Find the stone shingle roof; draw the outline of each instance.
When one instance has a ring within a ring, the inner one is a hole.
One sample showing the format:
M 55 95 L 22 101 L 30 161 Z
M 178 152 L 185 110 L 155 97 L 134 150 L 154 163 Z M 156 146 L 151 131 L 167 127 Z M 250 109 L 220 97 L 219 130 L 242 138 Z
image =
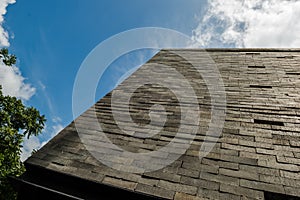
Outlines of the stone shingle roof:
M 175 66 L 195 86 L 201 111 L 200 125 L 196 136 L 188 150 L 182 155 L 176 155 L 177 151 L 165 153 L 165 159 L 179 158 L 169 165 L 162 169 L 150 172 L 139 170 L 130 173 L 110 168 L 95 159 L 83 144 L 77 132 L 74 121 L 69 125 L 40 150 L 28 159 L 26 163 L 93 181 L 127 189 L 168 199 L 264 199 L 267 192 L 272 192 L 300 197 L 300 63 L 300 51 L 296 49 L 208 49 L 207 51 L 215 63 L 221 74 L 225 86 L 227 104 L 225 121 L 223 131 L 212 151 L 199 160 L 199 150 L 205 136 L 211 117 L 210 97 L 203 78 L 188 70 L 187 62 L 168 50 L 162 50 L 136 72 L 115 89 L 126 93 L 126 86 L 130 87 L 134 83 L 139 81 L 139 74 L 148 74 L 150 69 L 147 65 L 153 63 L 158 63 Z M 75 124 L 86 131 L 81 136 L 87 138 L 91 142 L 96 141 L 97 131 L 90 121 L 92 109 L 96 109 L 97 116 L 103 131 L 114 144 L 128 151 L 139 153 L 154 151 L 168 144 L 175 135 L 178 128 L 178 117 L 180 113 L 178 101 L 169 90 L 151 85 L 146 85 L 131 98 L 132 117 L 137 124 L 149 123 L 150 118 L 147 112 L 151 106 L 158 103 L 164 106 L 169 115 L 163 129 L 158 135 L 148 138 L 142 138 L 131 135 L 124 134 L 114 122 L 111 110 L 111 93 L 108 94 L 78 118 Z M 126 160 L 106 154 L 106 159 L 116 167 L 122 169 L 125 162 L 134 162 L 134 160 Z M 194 49 L 186 50 L 171 50 L 186 54 L 189 58 L 198 61 L 202 51 Z M 121 114 L 124 110 L 124 106 L 120 100 L 118 107 Z M 137 129 L 126 128 L 136 134 Z M 149 104 L 149 94 L 152 99 Z

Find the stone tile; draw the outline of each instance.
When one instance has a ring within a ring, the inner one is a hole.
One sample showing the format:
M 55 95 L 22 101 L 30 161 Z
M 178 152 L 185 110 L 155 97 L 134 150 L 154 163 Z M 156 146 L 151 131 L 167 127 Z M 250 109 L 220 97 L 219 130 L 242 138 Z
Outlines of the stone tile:
M 221 184 L 220 187 L 220 191 L 225 192 L 226 192 L 237 195 L 248 197 L 256 199 L 259 199 L 263 200 L 264 198 L 264 193 L 260 191 L 258 191 L 251 189 L 243 187 L 235 186 L 231 185 Z
M 233 185 L 237 185 L 238 187 L 239 183 L 239 178 L 232 177 L 219 174 L 217 175 L 204 172 L 203 172 L 201 173 L 200 174 L 200 178 L 211 181 Z
M 200 197 L 187 194 L 178 192 L 176 192 L 174 199 L 175 200 L 209 200 L 206 198 L 202 198 Z
M 102 183 L 111 185 L 116 186 L 123 188 L 129 189 L 130 190 L 134 190 L 136 188 L 137 184 L 137 183 L 127 181 L 120 179 L 118 179 L 110 177 L 105 177 L 102 182 Z
M 253 189 L 260 190 L 268 191 L 278 193 L 285 193 L 284 190 L 283 186 L 281 185 L 272 184 L 266 183 L 255 181 L 251 181 L 243 179 L 241 179 L 240 182 L 240 186 L 249 188 Z
M 188 185 L 181 184 L 169 182 L 168 181 L 160 180 L 158 184 L 158 186 L 165 189 L 172 190 L 185 193 L 193 195 L 196 195 L 197 191 L 197 187 Z
M 234 170 L 220 168 L 219 171 L 220 174 L 225 175 L 230 177 L 234 177 L 247 179 L 252 180 L 259 180 L 259 176 L 258 174 L 254 172 L 250 172 L 239 170 L 238 171 Z
M 155 196 L 168 199 L 172 199 L 174 198 L 175 192 L 172 190 L 168 190 L 158 187 L 153 187 L 148 185 L 142 184 L 138 183 L 140 184 L 137 184 L 135 191 L 140 192 L 151 195 L 155 195 Z

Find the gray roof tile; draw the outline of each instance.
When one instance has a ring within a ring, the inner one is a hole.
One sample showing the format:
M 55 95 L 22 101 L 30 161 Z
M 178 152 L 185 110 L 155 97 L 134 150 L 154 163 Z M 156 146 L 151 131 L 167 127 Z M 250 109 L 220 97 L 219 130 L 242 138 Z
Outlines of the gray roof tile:
M 116 125 L 111 109 L 111 92 L 79 117 L 76 122 L 84 131 L 79 139 L 74 122 L 69 125 L 39 151 L 29 158 L 26 162 L 30 164 L 76 176 L 81 178 L 128 189 L 169 199 L 239 199 L 243 198 L 254 199 L 264 199 L 264 191 L 293 195 L 300 197 L 300 117 L 300 76 L 300 49 L 208 49 L 207 51 L 217 66 L 224 82 L 227 100 L 225 124 L 221 135 L 213 149 L 203 158 L 199 160 L 199 149 L 203 141 L 211 119 L 211 98 L 204 79 L 190 67 L 190 63 L 173 52 L 177 52 L 186 55 L 189 59 L 199 63 L 203 62 L 203 51 L 195 49 L 185 50 L 178 49 L 161 51 L 114 90 L 119 90 L 125 95 L 134 84 L 142 83 L 144 77 L 151 73 L 156 73 L 156 80 L 163 79 L 184 93 L 183 82 L 168 74 L 161 68 L 149 67 L 153 63 L 159 63 L 170 66 L 175 69 L 188 80 L 197 93 L 201 116 L 198 128 L 193 126 L 193 118 L 188 119 L 191 124 L 187 124 L 176 144 L 178 149 L 170 149 L 159 155 L 160 159 L 171 160 L 177 158 L 175 162 L 159 170 L 152 172 L 146 172 L 143 168 L 143 164 L 134 159 L 126 159 L 118 157 L 119 148 L 136 153 L 145 153 L 161 149 L 171 141 L 179 129 L 180 117 L 180 105 L 192 109 L 194 105 L 190 105 L 193 97 L 186 95 L 181 103 L 171 90 L 154 85 L 146 85 L 138 89 L 130 101 L 131 116 L 137 124 L 147 124 L 151 122 L 148 111 L 151 106 L 158 104 L 165 106 L 168 117 L 163 129 L 155 136 L 148 138 L 138 137 L 154 132 L 151 128 L 142 132 L 136 127 L 127 125 L 129 118 L 123 118 L 123 126 L 132 135 L 127 135 Z M 91 119 L 94 107 L 103 130 L 106 135 L 118 148 L 113 148 L 99 137 L 99 131 Z M 177 154 L 184 142 L 190 138 L 189 132 L 197 130 L 197 134 L 194 141 L 188 150 L 183 155 Z M 81 139 L 89 143 L 89 150 L 96 153 L 117 169 L 113 169 L 96 160 L 83 144 Z M 123 114 L 127 111 L 124 99 L 120 98 L 116 103 L 114 108 L 119 114 Z M 160 126 L 162 118 L 160 114 L 153 116 L 154 125 Z M 131 162 L 135 165 L 130 169 L 133 173 L 123 172 Z M 105 152 L 99 151 L 99 144 L 106 148 Z M 212 141 L 216 140 L 213 135 L 207 139 Z M 158 165 L 161 163 L 149 163 L 149 165 Z

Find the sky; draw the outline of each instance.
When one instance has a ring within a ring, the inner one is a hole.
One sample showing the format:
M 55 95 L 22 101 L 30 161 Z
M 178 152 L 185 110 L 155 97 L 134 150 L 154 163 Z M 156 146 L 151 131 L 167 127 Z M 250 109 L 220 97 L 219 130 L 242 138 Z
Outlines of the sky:
M 193 40 L 198 42 L 196 47 L 278 47 L 295 48 L 300 46 L 300 11 L 300 1 L 294 0 L 232 0 L 228 1 L 220 0 L 163 0 L 128 0 L 124 1 L 110 0 L 42 0 L 0 0 L 0 47 L 7 47 L 11 53 L 15 54 L 18 58 L 16 66 L 10 68 L 0 63 L 0 83 L 3 87 L 4 94 L 12 95 L 22 99 L 26 105 L 36 107 L 47 119 L 46 128 L 39 137 L 32 137 L 24 142 L 22 160 L 26 159 L 31 153 L 32 149 L 38 149 L 48 141 L 73 120 L 72 109 L 72 94 L 73 86 L 77 72 L 87 55 L 100 43 L 114 35 L 130 29 L 145 27 L 158 27 L 172 29 L 186 34 Z M 157 52 L 153 50 L 143 50 L 130 53 L 116 60 L 106 72 L 98 84 L 95 101 L 102 97 L 116 86 L 123 79 L 153 56 Z

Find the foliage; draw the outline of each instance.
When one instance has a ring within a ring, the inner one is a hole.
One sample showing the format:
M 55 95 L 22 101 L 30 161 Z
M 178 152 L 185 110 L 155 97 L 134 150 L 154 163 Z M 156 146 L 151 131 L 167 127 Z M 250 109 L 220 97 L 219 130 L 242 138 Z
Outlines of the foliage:
M 46 121 L 44 116 L 40 114 L 38 110 L 32 107 L 26 107 L 21 100 L 11 96 L 7 96 L 3 95 L 1 85 L 0 87 L 0 199 L 14 199 L 15 195 L 10 186 L 7 179 L 10 176 L 20 176 L 25 170 L 23 163 L 20 160 L 21 150 L 22 146 L 21 145 L 25 137 L 29 138 L 30 136 L 34 135 L 38 135 L 43 130 L 45 121 Z M 16 61 L 16 57 L 13 55 L 9 55 L 7 49 L 2 49 L 0 52 L 0 56 L 3 63 L 9 66 L 13 65 Z
M 7 48 L 4 48 L 0 50 L 0 57 L 2 61 L 5 65 L 10 66 L 14 65 L 16 62 L 16 56 L 11 54 L 10 55 Z

